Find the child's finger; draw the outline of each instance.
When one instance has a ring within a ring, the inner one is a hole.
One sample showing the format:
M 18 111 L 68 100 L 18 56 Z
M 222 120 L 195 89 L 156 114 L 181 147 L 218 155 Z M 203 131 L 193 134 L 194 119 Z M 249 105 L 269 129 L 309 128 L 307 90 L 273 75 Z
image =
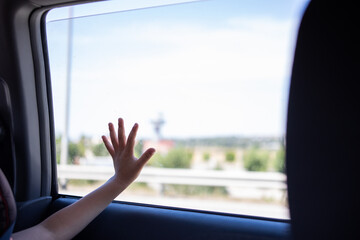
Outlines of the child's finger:
M 150 148 L 146 150 L 141 156 L 138 160 L 138 163 L 143 167 L 149 160 L 154 154 L 156 150 L 154 148 Z
M 112 144 L 113 149 L 116 149 L 114 150 L 118 149 L 119 143 L 118 145 L 118 140 L 116 134 L 114 126 L 112 123 L 109 123 L 109 127 L 110 137 Z
M 124 122 L 122 118 L 119 118 L 118 121 L 118 142 L 120 150 L 120 151 L 124 150 L 126 143 L 126 139 L 124 127 Z
M 113 148 L 113 147 L 110 142 L 106 136 L 102 136 L 102 139 L 106 148 L 112 157 L 114 158 L 115 152 Z
M 135 141 L 136 135 L 138 129 L 138 125 L 139 124 L 135 123 L 130 133 L 129 134 L 126 145 L 126 150 L 130 152 L 131 153 L 133 153 L 133 150 L 135 145 Z

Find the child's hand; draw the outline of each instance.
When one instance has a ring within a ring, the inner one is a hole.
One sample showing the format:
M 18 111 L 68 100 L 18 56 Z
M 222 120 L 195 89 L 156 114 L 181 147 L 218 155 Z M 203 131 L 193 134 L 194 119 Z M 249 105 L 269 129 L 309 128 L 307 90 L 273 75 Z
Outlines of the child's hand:
M 118 122 L 118 134 L 116 134 L 113 124 L 109 124 L 111 143 L 104 135 L 102 138 L 107 149 L 113 158 L 115 171 L 115 175 L 107 182 L 75 203 L 55 213 L 36 226 L 18 232 L 13 235 L 13 239 L 72 239 L 83 229 L 110 204 L 112 200 L 116 198 L 139 174 L 142 168 L 155 152 L 155 149 L 151 148 L 144 152 L 140 158 L 138 159 L 133 156 L 133 152 L 138 125 L 135 124 L 129 135 L 128 139 L 125 137 L 123 120 L 120 118 Z
M 134 125 L 127 139 L 126 138 L 124 128 L 124 123 L 122 118 L 118 118 L 118 134 L 116 134 L 114 126 L 112 123 L 109 123 L 109 127 L 111 143 L 108 138 L 102 135 L 102 139 L 107 149 L 111 156 L 112 156 L 115 170 L 115 174 L 114 179 L 119 183 L 128 185 L 132 183 L 137 177 L 140 173 L 141 170 L 148 160 L 151 158 L 155 151 L 153 148 L 147 149 L 138 160 L 135 156 L 134 158 L 134 153 L 135 139 L 138 128 L 138 124 L 134 124 Z

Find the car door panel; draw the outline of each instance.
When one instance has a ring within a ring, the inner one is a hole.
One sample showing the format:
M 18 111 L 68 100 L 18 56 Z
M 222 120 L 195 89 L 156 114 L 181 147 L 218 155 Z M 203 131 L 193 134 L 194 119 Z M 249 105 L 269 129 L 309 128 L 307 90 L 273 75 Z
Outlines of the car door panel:
M 184 239 L 188 240 L 197 239 L 247 239 L 251 240 L 262 239 L 291 239 L 290 228 L 289 222 L 273 220 L 269 219 L 207 212 L 161 207 L 133 203 L 115 202 L 108 206 L 105 210 L 78 235 L 75 239 L 175 239 Z M 71 197 L 61 197 L 52 203 L 50 207 L 50 212 L 54 212 L 71 204 L 76 202 L 77 198 Z

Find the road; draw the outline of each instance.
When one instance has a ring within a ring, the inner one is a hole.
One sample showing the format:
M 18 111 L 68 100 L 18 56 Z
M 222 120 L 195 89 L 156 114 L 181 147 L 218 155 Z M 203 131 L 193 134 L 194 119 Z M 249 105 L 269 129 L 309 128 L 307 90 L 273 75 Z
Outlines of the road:
M 184 197 L 173 197 L 156 195 L 134 194 L 131 192 L 125 192 L 118 196 L 115 200 L 149 204 L 194 209 L 240 214 L 285 219 L 289 219 L 289 212 L 287 207 L 279 204 L 274 203 L 241 201 L 237 200 L 228 200 L 223 198 L 219 199 Z M 82 196 L 90 192 L 89 189 L 70 188 L 67 190 L 61 190 L 62 195 L 63 194 Z

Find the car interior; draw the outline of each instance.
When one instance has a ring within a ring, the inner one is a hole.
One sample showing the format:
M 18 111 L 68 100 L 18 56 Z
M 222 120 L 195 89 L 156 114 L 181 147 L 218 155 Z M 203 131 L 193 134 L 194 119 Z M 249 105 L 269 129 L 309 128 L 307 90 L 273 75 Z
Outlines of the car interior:
M 359 195 L 356 190 L 359 186 L 358 173 L 358 147 L 360 143 L 360 110 L 359 87 L 360 53 L 358 28 L 359 24 L 358 11 L 353 1 L 328 1 L 312 0 L 305 10 L 298 32 L 291 77 L 286 136 L 286 166 L 290 220 L 188 209 L 118 201 L 112 203 L 74 239 L 262 239 L 360 239 L 359 222 Z M 45 18 L 48 11 L 56 7 L 73 5 L 90 1 L 50 0 L 0 0 L 0 167 L 6 176 L 14 194 L 17 206 L 17 217 L 14 232 L 33 226 L 56 211 L 76 202 L 79 198 L 58 193 L 54 123 L 52 96 L 45 28 Z

